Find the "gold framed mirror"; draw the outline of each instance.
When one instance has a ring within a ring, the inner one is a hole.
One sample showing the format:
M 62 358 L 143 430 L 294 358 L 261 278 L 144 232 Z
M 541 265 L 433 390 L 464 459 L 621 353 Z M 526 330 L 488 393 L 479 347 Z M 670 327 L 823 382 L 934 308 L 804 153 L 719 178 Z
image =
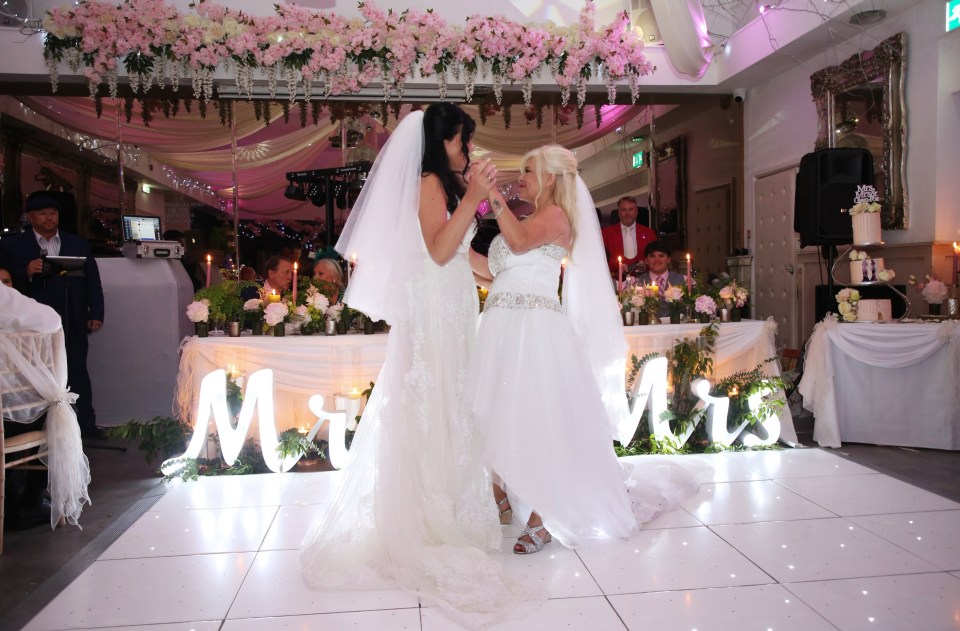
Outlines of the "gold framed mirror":
M 660 238 L 669 242 L 674 249 L 682 249 L 685 244 L 686 208 L 685 190 L 686 192 L 684 142 L 682 135 L 655 147 L 650 160 L 655 171 L 654 176 L 655 188 L 653 198 L 654 208 L 652 212 L 654 227 Z
M 875 49 L 855 54 L 839 65 L 822 69 L 811 76 L 811 88 L 818 112 L 819 128 L 816 148 L 857 147 L 869 149 L 874 159 L 875 185 L 881 199 L 881 217 L 883 230 L 907 228 L 908 209 L 905 176 L 906 133 L 904 79 L 905 38 L 902 32 L 882 41 Z

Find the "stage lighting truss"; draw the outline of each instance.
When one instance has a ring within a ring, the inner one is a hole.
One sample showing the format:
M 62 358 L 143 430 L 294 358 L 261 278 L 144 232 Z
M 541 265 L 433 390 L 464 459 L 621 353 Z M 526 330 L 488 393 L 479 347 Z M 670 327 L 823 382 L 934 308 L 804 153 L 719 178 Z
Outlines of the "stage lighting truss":
M 284 196 L 289 199 L 301 201 L 307 201 L 307 195 L 304 189 L 303 183 L 293 181 L 288 178 L 288 184 L 285 189 Z
M 304 201 L 308 200 L 316 206 L 321 207 L 334 204 L 342 210 L 352 205 L 366 180 L 372 163 L 368 161 L 357 161 L 346 166 L 308 171 L 288 172 L 286 176 L 288 183 L 285 192 L 285 197 Z

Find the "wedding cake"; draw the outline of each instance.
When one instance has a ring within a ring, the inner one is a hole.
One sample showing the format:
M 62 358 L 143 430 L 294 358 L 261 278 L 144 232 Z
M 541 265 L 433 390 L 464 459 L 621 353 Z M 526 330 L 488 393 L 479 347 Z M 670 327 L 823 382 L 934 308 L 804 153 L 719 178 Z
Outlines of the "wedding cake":
M 890 299 L 865 299 L 861 298 L 857 304 L 857 321 L 866 321 L 871 322 L 892 320 L 892 304 Z
M 854 245 L 867 245 L 881 242 L 880 206 L 877 193 L 873 186 L 861 185 L 857 189 L 853 207 L 849 210 L 852 221 Z
M 850 261 L 850 280 L 851 284 L 858 284 L 879 281 L 878 273 L 884 271 L 884 258 L 864 258 Z

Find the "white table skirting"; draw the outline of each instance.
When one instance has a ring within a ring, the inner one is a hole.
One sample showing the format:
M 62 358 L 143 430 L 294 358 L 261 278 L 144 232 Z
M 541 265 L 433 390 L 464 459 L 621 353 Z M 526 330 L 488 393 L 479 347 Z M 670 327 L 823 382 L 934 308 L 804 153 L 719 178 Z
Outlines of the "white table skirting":
M 101 426 L 116 426 L 131 420 L 146 421 L 156 416 L 168 416 L 171 410 L 178 365 L 177 347 L 184 336 L 193 334 L 194 326 L 185 316 L 186 305 L 192 300 L 193 286 L 179 260 L 155 259 L 109 258 L 97 260 L 104 292 L 105 318 L 103 327 L 96 333 L 89 336 L 88 370 L 91 378 L 93 404 L 97 414 L 97 424 Z
M 333 395 L 356 388 L 361 391 L 376 379 L 384 359 L 388 336 L 384 334 L 366 335 L 351 334 L 342 336 L 231 337 L 189 338 L 183 342 L 175 406 L 180 418 L 192 420 L 196 415 L 200 384 L 203 377 L 213 370 L 233 368 L 247 375 L 262 368 L 272 368 L 274 372 L 274 401 L 278 430 L 310 425 L 313 421 L 307 406 L 308 397 L 318 393 L 325 397 L 324 409 L 334 410 Z M 774 339 L 776 328 L 775 322 L 746 321 L 720 324 L 713 376 L 718 379 L 739 371 L 752 369 L 763 360 L 776 354 Z M 695 338 L 704 325 L 697 324 L 624 327 L 630 351 L 640 357 L 652 352 L 665 353 L 675 345 L 677 338 Z M 781 420 L 781 440 L 795 444 L 796 436 L 789 410 L 785 405 Z M 779 374 L 779 366 L 774 362 L 765 366 L 765 372 L 772 376 Z
M 843 441 L 954 450 L 960 449 L 960 323 L 839 323 L 829 319 L 817 325 L 807 347 L 804 375 L 799 387 L 806 408 L 812 411 L 815 417 L 814 439 L 822 446 L 838 448 Z

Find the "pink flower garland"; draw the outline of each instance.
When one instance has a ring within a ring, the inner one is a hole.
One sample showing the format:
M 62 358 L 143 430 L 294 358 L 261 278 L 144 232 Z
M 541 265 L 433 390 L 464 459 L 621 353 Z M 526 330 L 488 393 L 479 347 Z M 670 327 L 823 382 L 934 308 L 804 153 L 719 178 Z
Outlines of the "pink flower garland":
M 502 16 L 470 16 L 462 27 L 449 25 L 434 12 L 380 10 L 372 3 L 360 3 L 361 18 L 347 19 L 330 12 L 320 12 L 286 4 L 277 6 L 275 16 L 252 16 L 209 2 L 198 2 L 195 12 L 180 13 L 175 6 L 155 0 L 123 0 L 118 4 L 92 0 L 81 0 L 74 5 L 51 10 L 43 21 L 45 57 L 55 93 L 60 63 L 75 71 L 82 67 L 93 96 L 105 81 L 115 97 L 119 60 L 123 60 L 133 90 L 148 89 L 153 82 L 176 87 L 181 77 L 192 77 L 196 98 L 212 98 L 212 74 L 218 69 L 233 70 L 240 95 L 253 96 L 254 71 L 262 73 L 275 97 L 278 78 L 286 82 L 293 101 L 299 87 L 309 101 L 315 81 L 321 84 L 326 95 L 357 93 L 364 85 L 381 81 L 385 98 L 402 93 L 404 84 L 411 79 L 436 75 L 441 96 L 445 96 L 448 78 L 463 79 L 469 97 L 477 80 L 490 77 L 499 104 L 504 81 L 521 84 L 526 105 L 530 104 L 534 78 L 547 68 L 560 86 L 564 106 L 573 87 L 577 89 L 579 107 L 584 103 L 586 84 L 594 75 L 604 78 L 612 105 L 618 83 L 629 82 L 633 102 L 638 96 L 639 78 L 655 70 L 642 53 L 643 42 L 630 27 L 629 17 L 623 12 L 614 23 L 597 32 L 594 23 L 595 4 L 588 0 L 577 24 L 567 29 L 550 25 L 521 25 Z

